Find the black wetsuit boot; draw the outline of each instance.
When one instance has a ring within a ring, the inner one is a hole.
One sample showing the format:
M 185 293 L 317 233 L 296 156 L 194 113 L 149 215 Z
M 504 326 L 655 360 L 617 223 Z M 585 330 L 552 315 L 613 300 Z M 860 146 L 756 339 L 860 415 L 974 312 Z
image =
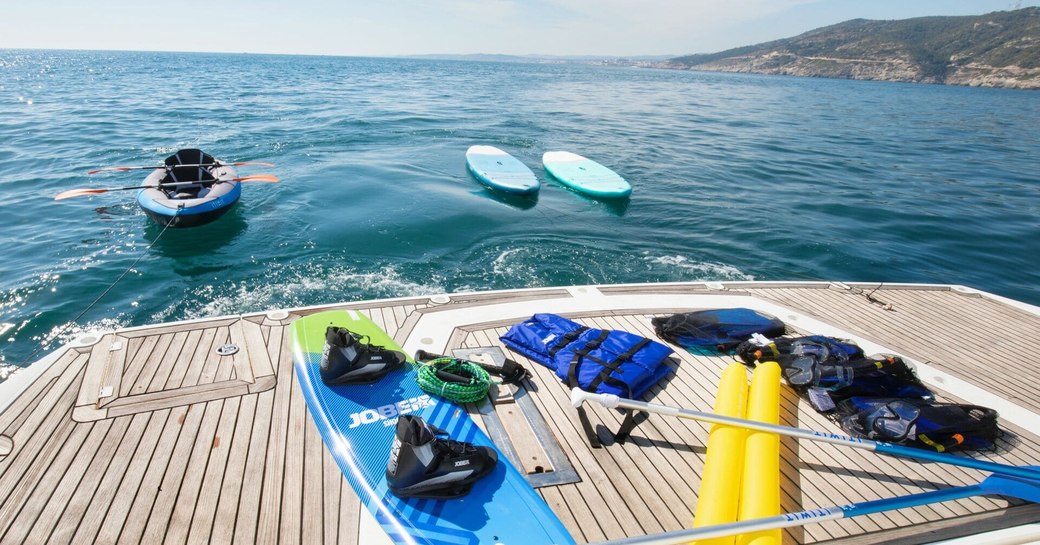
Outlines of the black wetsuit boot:
M 405 354 L 378 346 L 361 342 L 361 340 L 345 328 L 329 326 L 326 332 L 326 343 L 320 363 L 320 371 L 323 382 L 329 385 L 370 383 L 378 380 L 390 372 L 403 366 L 406 359 Z
M 390 491 L 397 496 L 403 498 L 411 497 L 445 499 L 460 497 L 469 492 L 473 483 L 490 473 L 497 463 L 497 453 L 494 449 L 448 439 L 444 431 L 429 425 L 421 418 L 413 415 L 405 415 L 398 418 L 396 434 L 389 458 L 386 475 Z

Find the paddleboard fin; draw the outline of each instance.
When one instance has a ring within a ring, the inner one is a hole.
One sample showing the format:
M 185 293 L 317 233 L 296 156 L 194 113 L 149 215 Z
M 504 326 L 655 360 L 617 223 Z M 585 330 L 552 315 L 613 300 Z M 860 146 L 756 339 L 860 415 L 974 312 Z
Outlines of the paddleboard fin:
M 422 418 L 412 415 L 403 415 L 398 418 L 396 434 L 387 465 L 386 476 L 390 491 L 395 495 L 402 498 L 414 497 L 436 499 L 449 499 L 463 496 L 469 492 L 474 483 L 491 472 L 497 463 L 497 453 L 494 449 L 449 439 L 443 430 L 429 425 Z
M 342 327 L 330 326 L 326 329 L 326 342 L 320 362 L 321 378 L 326 385 L 355 384 L 363 384 L 377 381 L 390 372 L 403 366 L 406 360 L 405 354 L 361 341 L 366 337 L 357 335 Z

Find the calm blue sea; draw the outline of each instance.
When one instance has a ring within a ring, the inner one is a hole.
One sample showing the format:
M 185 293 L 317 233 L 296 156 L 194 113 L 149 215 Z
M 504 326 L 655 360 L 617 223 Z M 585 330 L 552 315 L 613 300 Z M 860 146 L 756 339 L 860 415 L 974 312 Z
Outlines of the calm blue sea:
M 114 327 L 336 301 L 457 291 L 594 283 L 699 280 L 822 280 L 960 283 L 1040 305 L 1040 92 L 553 64 L 514 64 L 331 57 L 1 50 L 0 60 L 0 358 L 18 366 L 39 347 L 67 339 L 76 328 Z M 199 147 L 224 160 L 275 162 L 276 168 L 242 168 L 243 173 L 275 172 L 280 184 L 245 184 L 240 206 L 213 225 L 163 233 L 137 208 L 131 190 L 54 203 L 51 196 L 69 188 L 134 186 L 146 172 L 86 176 L 88 169 L 119 165 L 151 165 L 184 147 Z M 628 203 L 604 203 L 582 197 L 547 179 L 539 160 L 546 150 L 571 150 L 611 167 L 631 182 L 635 192 Z M 465 171 L 464 151 L 475 143 L 500 146 L 531 166 L 545 185 L 537 199 L 505 198 L 485 189 Z M 71 322 L 128 268 L 131 272 L 76 323 Z

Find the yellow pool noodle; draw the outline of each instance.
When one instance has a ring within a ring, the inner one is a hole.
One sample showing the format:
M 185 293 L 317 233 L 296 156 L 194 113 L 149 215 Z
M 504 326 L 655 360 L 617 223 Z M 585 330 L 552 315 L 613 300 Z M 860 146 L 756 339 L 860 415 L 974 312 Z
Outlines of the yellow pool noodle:
M 693 528 L 722 523 L 735 522 L 737 518 L 746 430 L 737 427 L 715 424 L 710 430 L 707 445 L 707 453 L 696 505 Z M 745 414 L 747 395 L 747 378 L 745 366 L 734 362 L 723 371 L 715 402 L 714 413 L 743 419 Z M 734 536 L 698 541 L 698 545 L 733 545 Z
M 745 442 L 745 451 L 738 520 L 747 520 L 780 514 L 779 434 L 749 430 Z M 746 418 L 772 424 L 779 424 L 780 382 L 781 369 L 776 362 L 765 362 L 756 367 L 752 375 Z M 777 529 L 737 535 L 735 545 L 780 545 L 782 537 L 781 529 Z

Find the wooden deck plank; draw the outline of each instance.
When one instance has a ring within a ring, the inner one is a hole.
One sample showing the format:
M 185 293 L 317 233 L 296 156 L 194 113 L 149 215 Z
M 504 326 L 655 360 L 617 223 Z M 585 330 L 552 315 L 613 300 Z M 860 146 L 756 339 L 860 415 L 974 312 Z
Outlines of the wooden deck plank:
M 574 522 L 576 526 L 566 528 L 579 543 L 586 543 L 603 541 L 607 539 L 607 531 L 611 529 L 614 534 L 621 534 L 620 528 L 613 528 L 618 525 L 617 521 L 596 516 L 594 509 L 586 499 L 578 485 L 570 484 L 557 487 L 560 492 L 562 500 L 571 511 L 573 516 L 570 520 Z M 608 522 L 610 527 L 605 528 L 600 524 L 600 520 Z M 596 509 L 600 508 L 597 501 Z
M 34 382 L 31 391 L 23 392 L 8 408 L 2 415 L 4 421 L 0 423 L 0 429 L 3 436 L 8 437 L 12 436 L 17 430 L 36 410 L 57 379 L 57 373 L 46 377 L 41 377 Z M 67 358 L 69 363 L 76 358 L 72 355 Z M 2 460 L 0 460 L 0 467 L 2 467 Z
M 229 355 L 216 355 L 217 363 L 214 367 L 214 373 L 212 378 L 212 382 L 220 382 L 230 380 L 235 369 L 236 365 L 236 359 L 244 359 L 246 356 L 245 350 L 235 342 L 235 338 L 231 335 L 231 329 L 242 324 L 245 320 L 240 320 L 228 328 L 228 336 L 225 342 L 238 345 L 239 349 L 235 354 Z M 247 367 L 249 366 L 239 364 L 238 367 Z M 244 382 L 252 382 L 247 380 Z
M 399 344 L 403 344 L 419 320 L 423 316 L 418 312 L 410 311 L 407 317 L 398 330 L 393 339 Z
M 191 406 L 189 417 L 194 413 L 201 414 L 198 430 L 189 437 L 182 436 L 175 448 L 160 490 L 152 507 L 142 541 L 155 543 L 161 541 L 173 543 L 183 543 L 186 539 L 198 497 L 198 492 L 212 446 L 215 433 L 225 401 L 220 400 Z
M 399 328 L 399 324 L 396 320 L 392 307 L 388 306 L 381 306 L 378 310 L 382 317 L 382 322 L 385 326 L 384 330 L 392 339 Z
M 31 456 L 23 471 L 18 472 L 20 480 L 11 486 L 11 491 L 0 506 L 0 543 L 23 543 L 26 535 L 45 505 L 58 482 L 65 474 L 61 471 L 51 471 L 53 466 L 67 467 L 71 464 L 81 448 L 84 439 L 92 429 L 91 425 L 77 426 L 68 419 L 54 429 L 55 433 L 46 437 L 47 441 L 39 456 Z M 12 531 L 12 524 L 18 527 Z
M 971 312 L 966 315 L 955 306 L 951 311 L 940 314 L 929 306 L 932 301 L 920 296 L 912 296 L 906 302 L 914 305 L 914 314 L 937 323 L 953 323 L 956 327 L 956 334 L 952 328 L 938 328 L 924 332 L 924 320 L 915 320 L 906 325 L 905 334 L 917 333 L 922 338 L 930 338 L 929 346 L 923 347 L 941 368 L 960 376 L 971 376 L 973 381 L 990 389 L 1005 392 L 1005 397 L 1014 400 L 1023 400 L 1029 405 L 1032 391 L 1024 385 L 1035 383 L 1040 378 L 1040 374 L 1031 366 L 1020 365 L 1021 354 L 1016 354 L 1010 344 L 1013 339 L 1032 339 L 1040 342 L 1040 326 L 1031 328 L 1017 327 L 1022 321 L 1007 317 L 992 311 L 985 300 L 963 298 L 970 302 Z M 1000 381 L 1001 376 L 1015 376 L 1019 380 L 1009 381 Z M 981 366 L 991 371 L 981 374 L 976 371 Z M 992 323 L 1000 323 L 1001 327 L 994 329 Z
M 79 477 L 92 459 L 94 452 L 83 445 L 87 442 L 100 442 L 110 427 L 111 423 L 102 423 L 98 426 L 87 426 L 82 437 L 86 439 L 67 445 L 56 459 L 68 463 L 64 467 L 56 468 L 49 464 L 34 481 L 34 486 L 31 492 L 26 490 L 25 497 L 16 499 L 12 504 L 19 504 L 22 508 L 17 519 L 13 519 L 4 537 L 5 542 L 22 543 L 28 540 L 28 536 L 32 535 L 42 543 L 46 541 L 55 526 L 55 522 L 62 513 L 69 498 L 64 492 L 74 489 Z M 63 492 L 55 494 L 58 489 Z
M 415 307 L 409 308 L 399 305 L 393 305 L 391 309 L 398 332 L 406 321 L 408 316 Z
M 562 494 L 557 485 L 553 487 L 541 487 L 537 489 L 542 498 L 554 513 L 558 517 L 565 528 L 578 528 L 579 526 L 569 505 L 564 499 Z M 575 535 L 574 537 L 583 541 L 588 541 L 584 535 Z
M 245 359 L 240 366 L 236 366 L 239 377 L 259 377 L 274 375 L 274 367 L 266 348 L 266 338 L 262 332 L 263 327 L 248 321 L 241 323 L 245 353 Z
M 234 527 L 233 542 L 243 544 L 256 542 L 255 536 L 258 528 L 265 470 L 264 465 L 267 458 L 267 442 L 274 419 L 272 412 L 276 390 L 269 390 L 257 395 L 257 407 L 250 435 L 241 489 L 237 498 L 233 494 L 227 497 L 228 503 L 237 503 Z
M 334 545 L 339 542 L 340 526 L 348 522 L 341 515 L 341 489 L 346 481 L 327 447 L 322 445 L 321 465 L 322 495 L 323 499 L 322 508 L 323 517 L 322 531 L 322 542 L 328 545 Z M 307 543 L 316 543 L 316 541 Z
M 124 360 L 124 366 L 135 358 L 140 348 L 144 345 L 145 339 L 144 337 L 127 337 L 122 334 L 117 335 L 126 344 L 126 354 Z
M 143 543 L 145 533 L 150 530 L 152 538 L 157 535 L 164 536 L 169 513 L 164 513 L 159 502 L 172 510 L 172 502 L 168 499 L 171 495 L 176 496 L 185 467 L 186 459 L 190 452 L 203 419 L 205 404 L 188 405 L 184 411 L 177 410 L 172 415 L 175 419 L 168 421 L 158 448 L 152 454 L 152 458 L 124 526 L 119 535 L 118 543 Z
M 161 334 L 143 337 L 139 346 L 132 358 L 128 357 L 125 362 L 120 378 L 120 389 L 115 392 L 119 396 L 125 395 L 134 383 L 141 370 L 146 364 L 156 347 L 158 342 L 162 339 Z
M 303 501 L 306 421 L 306 407 L 302 391 L 296 383 L 297 379 L 291 361 L 286 360 L 282 365 L 290 369 L 290 378 L 282 384 L 291 391 L 287 419 L 288 426 L 284 448 L 284 464 L 282 482 L 279 483 L 281 500 L 281 518 L 278 530 L 278 543 L 283 544 L 294 544 L 302 542 Z
M 206 533 L 200 528 L 189 535 L 189 543 L 232 543 L 243 485 L 246 480 L 256 478 L 245 473 L 246 467 L 259 398 L 257 394 L 242 397 L 234 429 L 230 437 L 224 432 L 230 443 L 229 452 L 219 492 L 211 532 Z
M 41 517 L 37 522 L 38 530 L 34 529 L 31 535 L 43 535 L 51 531 L 48 543 L 61 544 L 70 542 L 86 515 L 95 495 L 99 489 L 99 483 L 111 467 L 115 455 L 128 435 L 131 444 L 140 437 L 146 417 L 138 419 L 135 426 L 132 416 L 100 422 L 94 429 L 104 428 L 106 423 L 110 424 L 109 430 L 103 439 L 96 444 L 88 440 L 85 444 L 85 448 L 96 450 L 93 457 L 82 473 L 75 474 L 75 466 L 70 466 L 67 471 L 74 476 L 67 488 L 59 486 L 63 493 L 52 495 L 52 503 L 55 496 L 66 496 L 51 507 L 44 508 L 44 513 L 61 513 L 60 518 L 48 521 Z M 81 455 L 82 460 L 88 458 Z
M 138 357 L 125 367 L 119 396 L 127 396 L 132 388 L 136 385 L 139 377 L 143 375 L 148 376 L 149 371 L 154 372 L 154 367 L 164 358 L 173 338 L 172 334 L 155 337 L 147 337 L 143 349 L 138 353 Z M 150 342 L 155 339 L 154 343 Z
M 383 320 L 379 305 L 373 307 L 369 307 L 358 309 L 357 312 L 368 318 L 386 333 L 392 337 L 389 332 L 386 331 L 386 326 Z
M 175 370 L 180 367 L 186 366 L 186 362 L 190 360 L 202 337 L 204 331 L 196 329 L 188 332 L 177 358 L 174 362 L 163 366 L 156 371 L 144 392 L 149 393 L 160 391 L 166 388 L 169 381 Z
M 76 403 L 77 406 L 92 405 L 97 403 L 104 372 L 110 357 L 110 348 L 115 337 L 112 333 L 103 336 L 90 350 L 84 376 Z
M 53 396 L 57 380 L 68 372 L 70 366 L 76 365 L 81 367 L 85 365 L 87 357 L 74 350 L 67 350 L 45 371 L 27 388 L 16 397 L 0 415 L 0 429 L 4 435 L 13 437 L 28 419 L 38 414 L 37 408 L 48 409 L 45 400 L 51 400 L 47 396 Z M 0 468 L 4 467 L 0 461 Z
M 590 542 L 625 537 L 624 527 L 638 527 L 636 516 L 627 508 L 622 508 L 624 500 L 617 490 L 608 485 L 610 481 L 602 469 L 588 453 L 589 449 L 583 445 L 573 446 L 570 441 L 565 440 L 566 434 L 581 433 L 580 428 L 564 418 L 558 419 L 547 411 L 542 396 L 532 396 L 560 443 L 561 447 L 582 479 L 581 483 L 559 486 L 565 502 L 571 508 L 578 526 L 567 529 L 574 535 L 581 535 Z M 583 491 L 591 488 L 600 488 L 601 494 L 586 497 Z M 526 379 L 541 389 L 542 379 L 536 375 Z M 526 365 L 538 365 L 531 362 L 522 362 Z M 580 454 L 575 450 L 580 448 Z M 610 506 L 620 507 L 615 509 Z M 558 410 L 558 406 L 552 406 Z
M 184 361 L 171 372 L 170 377 L 164 389 L 167 390 L 173 390 L 179 388 L 183 385 L 188 385 L 196 383 L 198 379 L 194 379 L 186 383 L 186 377 L 193 376 L 200 372 L 199 370 L 212 347 L 217 332 L 215 328 L 207 328 L 202 330 L 201 336 L 189 360 Z
M 37 410 L 31 412 L 15 432 L 9 436 L 13 443 L 12 451 L 0 463 L 0 502 L 7 502 L 12 491 L 20 481 L 25 482 L 29 467 L 38 461 L 41 451 L 46 457 L 49 453 L 42 450 L 48 441 L 51 430 L 66 430 L 72 425 L 70 405 L 75 401 L 82 378 L 82 369 L 86 362 L 87 355 L 75 354 L 73 363 L 65 368 L 53 382 L 39 403 Z M 48 433 L 39 433 L 45 429 Z
M 149 462 L 170 419 L 170 411 L 166 410 L 147 414 L 137 415 L 133 418 L 148 417 L 144 434 L 137 442 L 125 441 L 125 445 L 133 445 L 134 449 L 126 459 L 130 461 L 124 465 L 114 465 L 109 469 L 119 476 L 116 490 L 110 494 L 103 489 L 95 496 L 96 514 L 102 516 L 97 529 L 93 528 L 94 509 L 84 521 L 73 540 L 75 542 L 90 542 L 102 545 L 115 543 L 122 528 L 142 481 Z
M 141 371 L 140 375 L 134 380 L 132 385 L 127 394 L 128 396 L 132 396 L 146 393 L 152 381 L 157 373 L 161 374 L 162 370 L 168 369 L 174 366 L 179 358 L 181 352 L 184 346 L 189 332 L 183 331 L 172 335 L 161 359 L 156 363 L 151 365 L 147 365 Z
M 275 400 L 272 414 L 277 416 L 272 420 L 263 477 L 263 486 L 256 538 L 256 543 L 274 543 L 278 541 L 281 518 L 283 486 L 285 472 L 287 435 L 288 435 L 291 389 L 293 371 L 290 354 L 290 343 L 287 338 L 288 330 L 283 331 L 279 353 L 271 359 L 276 362 L 279 386 L 275 390 Z
M 234 544 L 248 544 L 256 542 L 263 499 L 264 484 L 267 479 L 265 468 L 271 436 L 281 415 L 275 415 L 276 395 L 285 388 L 278 387 L 259 393 L 256 412 L 251 433 L 245 473 L 249 477 L 243 484 L 235 527 Z M 276 365 L 276 370 L 281 381 L 283 375 L 276 359 L 282 350 L 282 342 L 287 338 L 285 327 L 273 327 L 267 346 L 269 356 Z
M 215 349 L 227 343 L 230 340 L 229 327 L 225 326 L 217 330 L 213 345 L 208 353 L 206 360 L 200 374 L 198 375 L 196 384 L 209 384 L 214 383 L 219 369 L 224 361 L 228 366 L 232 363 L 227 357 L 219 355 Z M 190 374 L 186 379 L 185 385 L 192 385 Z
M 123 461 L 132 459 L 139 446 L 152 442 L 152 438 L 158 438 L 161 426 L 151 426 L 153 413 L 143 413 L 133 416 L 126 432 L 119 444 L 118 449 L 112 457 L 108 468 L 91 498 L 90 503 L 75 533 L 69 541 L 75 543 L 95 543 L 102 525 L 117 497 L 117 493 L 122 483 L 127 477 L 131 470 Z
M 193 460 L 193 466 L 203 466 L 204 472 L 192 516 L 188 523 L 184 525 L 185 531 L 176 533 L 167 532 L 167 542 L 211 543 L 217 515 L 218 505 L 228 471 L 229 460 L 235 447 L 241 445 L 235 443 L 235 431 L 243 401 L 251 395 L 226 399 L 208 451 L 209 456 L 207 464 L 200 464 L 198 460 Z M 178 520 L 176 510 L 173 519 Z M 216 526 L 224 525 L 221 520 Z
M 220 383 L 213 383 L 196 385 L 175 390 L 170 390 L 123 398 L 107 406 L 107 416 L 113 417 L 145 411 L 156 410 L 178 405 L 201 403 L 214 400 L 240 396 L 248 394 L 250 385 L 239 381 L 228 381 Z
M 339 502 L 339 518 L 337 544 L 346 545 L 367 545 L 362 540 L 360 534 L 360 520 L 362 507 L 360 499 L 345 479 L 341 479 Z
M 302 481 L 302 508 L 299 522 L 302 526 L 301 543 L 308 544 L 314 544 L 321 543 L 324 537 L 323 525 L 327 524 L 335 526 L 335 518 L 326 521 L 327 514 L 324 497 L 323 458 L 327 450 L 318 430 L 314 422 L 307 413 L 307 408 L 301 399 L 304 434 L 301 442 L 304 447 Z M 336 503 L 338 508 L 338 497 Z

